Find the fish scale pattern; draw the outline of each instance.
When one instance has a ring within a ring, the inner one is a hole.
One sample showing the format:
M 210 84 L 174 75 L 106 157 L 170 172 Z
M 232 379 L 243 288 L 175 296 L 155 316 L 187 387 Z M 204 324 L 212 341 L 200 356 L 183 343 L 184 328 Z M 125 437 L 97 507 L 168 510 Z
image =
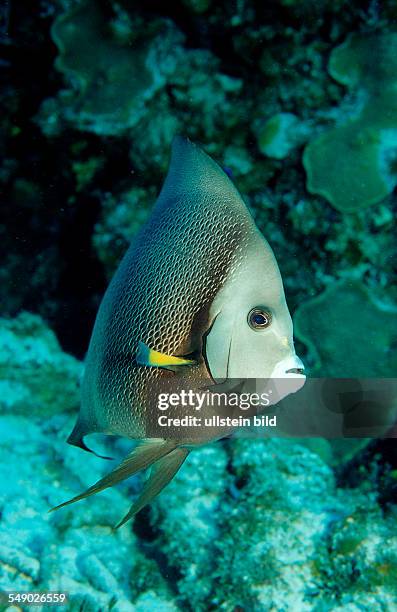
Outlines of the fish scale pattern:
M 110 431 L 132 437 L 145 437 L 147 413 L 158 408 L 152 405 L 156 398 L 153 385 L 173 376 L 172 372 L 162 369 L 136 366 L 135 357 L 138 342 L 142 341 L 155 350 L 176 356 L 188 343 L 195 317 L 202 311 L 208 310 L 214 298 L 224 283 L 241 265 L 252 230 L 253 222 L 242 202 L 239 215 L 234 204 L 226 198 L 216 197 L 205 192 L 201 194 L 192 194 L 156 210 L 138 238 L 128 251 L 109 287 L 99 311 L 88 355 L 83 393 L 83 416 L 88 417 L 85 427 L 90 430 Z M 195 373 L 201 380 L 208 375 L 202 362 Z

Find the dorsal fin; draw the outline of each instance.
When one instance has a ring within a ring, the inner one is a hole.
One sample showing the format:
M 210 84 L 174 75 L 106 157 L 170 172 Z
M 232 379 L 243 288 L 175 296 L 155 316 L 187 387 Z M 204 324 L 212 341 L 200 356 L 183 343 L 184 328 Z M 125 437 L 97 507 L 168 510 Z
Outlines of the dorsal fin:
M 171 199 L 200 192 L 208 192 L 215 195 L 219 194 L 230 199 L 234 202 L 239 202 L 241 207 L 246 208 L 240 195 L 225 171 L 200 148 L 188 139 L 181 136 L 175 136 L 172 145 L 172 153 L 168 172 L 157 202 L 157 206 L 161 206 Z

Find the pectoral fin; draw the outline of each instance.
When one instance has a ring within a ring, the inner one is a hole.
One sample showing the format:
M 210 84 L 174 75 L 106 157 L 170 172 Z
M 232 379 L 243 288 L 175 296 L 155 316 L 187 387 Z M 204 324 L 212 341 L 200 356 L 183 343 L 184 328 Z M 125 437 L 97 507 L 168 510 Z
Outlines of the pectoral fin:
M 80 448 L 88 452 L 95 454 L 97 457 L 110 460 L 112 459 L 112 457 L 101 455 L 87 446 L 84 440 L 84 436 L 85 436 L 87 432 L 83 424 L 78 420 L 73 430 L 69 436 L 67 440 L 68 443 L 75 446 Z
M 193 365 L 197 363 L 195 360 L 168 355 L 149 348 L 146 344 L 140 341 L 138 344 L 136 359 L 138 365 L 153 367 L 173 368 L 183 366 Z

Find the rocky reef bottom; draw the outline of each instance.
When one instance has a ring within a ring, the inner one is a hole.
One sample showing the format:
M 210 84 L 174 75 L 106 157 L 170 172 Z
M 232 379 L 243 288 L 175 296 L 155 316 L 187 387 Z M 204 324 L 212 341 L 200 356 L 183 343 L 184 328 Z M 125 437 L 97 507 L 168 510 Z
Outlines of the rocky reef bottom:
M 270 611 L 379 611 L 397 609 L 397 506 L 393 502 L 397 472 L 386 468 L 381 456 L 356 453 L 367 441 L 343 440 L 344 450 L 325 440 L 305 440 L 233 438 L 202 447 L 192 452 L 170 485 L 131 522 L 117 530 L 113 528 L 126 513 L 144 480 L 141 474 L 99 494 L 50 514 L 47 510 L 85 490 L 125 457 L 135 442 L 116 437 L 91 436 L 90 444 L 101 454 L 113 457 L 111 462 L 65 443 L 76 419 L 82 363 L 63 352 L 54 335 L 41 318 L 24 312 L 14 319 L 0 319 L 0 591 L 51 591 L 68 593 L 68 610 L 90 612 L 170 612 L 178 610 Z M 0 602 L 0 611 L 16 612 L 27 608 Z M 346 474 L 346 462 L 353 458 L 355 478 Z
M 48 515 L 48 509 L 86 488 L 108 471 L 113 463 L 68 446 L 65 441 L 75 419 L 64 412 L 47 418 L 6 414 L 0 417 L 1 442 L 0 479 L 0 581 L 2 590 L 68 592 L 68 610 L 131 612 L 189 610 L 327 610 L 351 612 L 367 609 L 377 611 L 394 609 L 397 604 L 397 563 L 396 506 L 380 507 L 375 488 L 365 479 L 355 488 L 342 488 L 336 484 L 334 473 L 318 454 L 292 441 L 273 439 L 266 440 L 236 439 L 203 447 L 192 453 L 178 475 L 149 508 L 138 514 L 134 522 L 114 532 L 113 527 L 126 511 L 141 483 L 139 477 L 87 500 Z M 102 447 L 118 461 L 130 449 L 127 441 L 110 437 Z M 2 610 L 17 611 L 19 607 L 3 606 Z

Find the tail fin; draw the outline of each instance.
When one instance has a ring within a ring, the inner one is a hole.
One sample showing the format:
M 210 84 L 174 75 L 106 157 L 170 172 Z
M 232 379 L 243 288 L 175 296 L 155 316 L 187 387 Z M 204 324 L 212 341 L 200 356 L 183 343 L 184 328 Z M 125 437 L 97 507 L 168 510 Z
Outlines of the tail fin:
M 116 529 L 123 525 L 145 506 L 152 501 L 153 498 L 158 495 L 161 491 L 173 478 L 185 460 L 189 452 L 187 448 L 178 447 L 165 456 L 155 462 L 151 469 L 150 475 L 143 488 L 141 493 L 130 509 L 126 516 L 116 525 Z
M 175 449 L 177 443 L 173 441 L 161 439 L 146 439 L 133 450 L 123 461 L 119 466 L 84 492 L 65 502 L 51 509 L 49 512 L 60 509 L 65 506 L 100 492 L 105 489 L 114 485 L 148 467 Z

